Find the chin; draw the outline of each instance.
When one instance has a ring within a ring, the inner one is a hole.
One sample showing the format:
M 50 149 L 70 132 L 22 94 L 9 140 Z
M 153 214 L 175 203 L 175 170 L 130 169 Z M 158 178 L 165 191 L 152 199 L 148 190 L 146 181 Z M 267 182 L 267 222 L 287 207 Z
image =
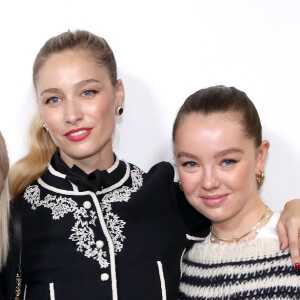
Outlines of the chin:
M 65 151 L 65 157 L 66 155 L 69 159 L 74 160 L 83 160 L 87 158 L 92 157 L 94 153 L 89 151 L 90 152 L 86 151 L 77 151 L 79 152 L 67 153 Z
M 211 209 L 201 209 L 203 210 L 197 209 L 197 210 L 207 218 L 214 222 L 221 222 L 227 219 L 227 217 L 226 212 L 222 211 L 218 211 L 215 207 L 213 210 L 213 208 Z

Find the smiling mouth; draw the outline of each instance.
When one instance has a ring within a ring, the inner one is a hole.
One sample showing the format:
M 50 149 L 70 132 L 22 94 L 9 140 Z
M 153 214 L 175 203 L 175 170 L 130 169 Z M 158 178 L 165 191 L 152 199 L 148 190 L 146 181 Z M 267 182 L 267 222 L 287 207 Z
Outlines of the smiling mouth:
M 223 197 L 229 195 L 227 194 L 221 194 L 219 195 L 205 196 L 201 196 L 201 198 L 208 200 L 215 200 Z
M 80 129 L 72 130 L 68 131 L 65 135 L 67 139 L 68 139 L 73 142 L 78 142 L 83 140 L 87 137 L 88 137 L 91 132 L 93 128 L 78 128 Z
M 68 135 L 73 136 L 78 136 L 85 133 L 86 132 L 88 131 L 86 130 L 81 130 L 79 131 L 73 132 Z
M 228 196 L 228 194 L 223 194 L 221 195 L 205 196 L 201 196 L 202 199 L 204 203 L 208 206 L 212 207 L 221 205 L 227 198 Z

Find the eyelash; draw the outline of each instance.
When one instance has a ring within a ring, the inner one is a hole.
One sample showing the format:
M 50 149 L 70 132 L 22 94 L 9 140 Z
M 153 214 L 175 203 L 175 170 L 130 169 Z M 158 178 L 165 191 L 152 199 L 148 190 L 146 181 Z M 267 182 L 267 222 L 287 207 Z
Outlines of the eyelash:
M 224 159 L 221 163 L 221 165 L 228 166 L 230 166 L 238 162 L 238 160 L 230 159 Z
M 55 96 L 48 98 L 45 103 L 46 104 L 52 103 L 53 104 L 57 103 L 58 102 L 60 101 L 55 102 L 55 103 L 52 102 L 51 101 L 55 99 L 60 100 L 61 100 L 59 97 Z
M 83 91 L 82 94 L 84 96 L 88 97 L 93 95 L 94 94 L 100 93 L 99 92 L 99 91 L 92 89 L 87 89 Z M 58 101 L 55 102 L 55 103 L 51 101 L 55 99 L 60 100 L 62 100 L 57 96 L 53 96 L 49 98 L 48 98 L 45 103 L 45 104 L 49 104 L 50 103 L 54 104 L 58 102 L 60 101 Z M 88 95 L 85 95 L 85 93 L 88 93 Z
M 187 161 L 189 162 L 185 162 L 181 165 L 188 168 L 193 168 L 198 166 L 198 164 L 197 163 L 192 161 Z M 194 166 L 191 166 L 192 165 Z
M 91 96 L 91 95 L 99 93 L 99 91 L 92 89 L 87 89 L 83 91 L 82 94 L 82 95 L 87 96 Z M 89 94 L 88 95 L 84 95 L 87 91 Z

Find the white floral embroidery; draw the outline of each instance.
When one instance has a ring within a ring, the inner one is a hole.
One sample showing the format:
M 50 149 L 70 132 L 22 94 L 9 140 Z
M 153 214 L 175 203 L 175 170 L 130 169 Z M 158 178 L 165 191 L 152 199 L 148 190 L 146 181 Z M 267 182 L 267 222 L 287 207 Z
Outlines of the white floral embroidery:
M 32 209 L 35 210 L 38 206 L 43 206 L 52 210 L 52 213 L 53 219 L 57 220 L 64 216 L 66 214 L 70 212 L 73 212 L 77 210 L 77 203 L 70 198 L 60 196 L 58 197 L 51 195 L 47 195 L 44 200 L 40 200 L 40 192 L 39 188 L 36 184 L 35 186 L 29 186 L 26 190 L 24 196 L 25 200 L 27 200 L 31 205 L 32 203 Z
M 58 220 L 69 213 L 73 213 L 73 216 L 76 221 L 71 230 L 72 232 L 69 239 L 75 242 L 77 247 L 77 251 L 84 253 L 85 256 L 97 260 L 101 268 L 107 268 L 109 264 L 106 251 L 104 251 L 96 246 L 94 230 L 90 227 L 92 226 L 96 227 L 96 222 L 97 216 L 96 212 L 92 210 L 88 210 L 83 207 L 79 207 L 77 203 L 69 197 L 58 196 L 47 194 L 44 199 L 40 199 L 40 189 L 38 185 L 28 186 L 24 194 L 24 197 L 27 202 L 31 204 L 31 208 L 34 210 L 41 206 L 51 209 L 51 215 L 54 220 Z M 100 203 L 106 225 L 112 239 L 114 246 L 115 253 L 119 252 L 122 250 L 125 237 L 123 234 L 123 230 L 126 222 L 120 219 L 118 215 L 112 212 L 112 203 L 121 202 L 127 202 L 130 200 L 131 194 L 137 191 L 142 186 L 143 182 L 142 171 L 134 166 L 131 171 L 132 187 L 124 186 L 105 195 Z
M 104 218 L 114 244 L 115 252 L 121 252 L 125 238 L 126 237 L 122 234 L 126 222 L 120 219 L 118 215 L 114 214 L 112 211 L 112 207 L 111 203 L 118 202 L 128 202 L 130 198 L 132 193 L 137 191 L 141 187 L 143 183 L 142 171 L 134 166 L 131 172 L 132 183 L 132 187 L 124 186 L 109 193 L 108 193 L 103 197 L 101 205 L 102 210 L 104 213 Z
M 83 207 L 79 207 L 77 203 L 69 197 L 70 198 L 48 194 L 44 199 L 40 199 L 40 190 L 38 186 L 34 185 L 27 188 L 24 194 L 24 198 L 32 205 L 31 207 L 34 211 L 38 206 L 43 206 L 52 210 L 52 217 L 54 220 L 58 220 L 68 213 L 73 213 L 74 220 L 77 220 L 71 231 L 74 232 L 70 235 L 69 239 L 76 242 L 78 252 L 83 252 L 86 257 L 96 259 L 102 269 L 108 267 L 109 263 L 104 257 L 107 256 L 106 252 L 96 247 L 94 231 L 89 225 L 90 224 L 96 227 L 95 220 L 97 219 L 95 210 L 87 210 Z

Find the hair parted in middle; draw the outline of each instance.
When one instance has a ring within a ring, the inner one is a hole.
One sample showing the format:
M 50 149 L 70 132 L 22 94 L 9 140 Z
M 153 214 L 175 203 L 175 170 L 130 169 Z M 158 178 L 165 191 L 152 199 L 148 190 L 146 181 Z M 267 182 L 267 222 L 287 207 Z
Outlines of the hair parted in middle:
M 245 136 L 250 139 L 253 139 L 256 147 L 260 147 L 262 140 L 262 127 L 258 113 L 253 103 L 245 93 L 233 87 L 228 87 L 219 85 L 199 90 L 187 98 L 179 110 L 174 123 L 172 137 L 174 142 L 176 138 L 176 133 L 177 129 L 184 120 L 185 117 L 192 113 L 200 113 L 206 115 L 214 113 L 221 113 L 232 112 L 240 114 L 241 118 L 239 120 L 244 128 Z
M 88 54 L 101 66 L 106 68 L 113 86 L 117 85 L 117 68 L 114 55 L 108 43 L 102 38 L 90 32 L 83 30 L 78 30 L 74 31 L 67 31 L 51 38 L 43 45 L 36 57 L 33 67 L 33 82 L 35 87 L 39 75 L 39 71 L 50 56 L 57 53 L 61 53 L 65 51 L 84 51 Z M 9 175 L 9 185 L 12 198 L 17 198 L 25 189 L 32 182 L 41 176 L 45 169 L 48 162 L 57 148 L 48 133 L 44 133 L 42 129 L 43 121 L 38 112 L 32 121 L 30 129 L 30 146 L 29 153 L 15 164 L 12 168 Z

